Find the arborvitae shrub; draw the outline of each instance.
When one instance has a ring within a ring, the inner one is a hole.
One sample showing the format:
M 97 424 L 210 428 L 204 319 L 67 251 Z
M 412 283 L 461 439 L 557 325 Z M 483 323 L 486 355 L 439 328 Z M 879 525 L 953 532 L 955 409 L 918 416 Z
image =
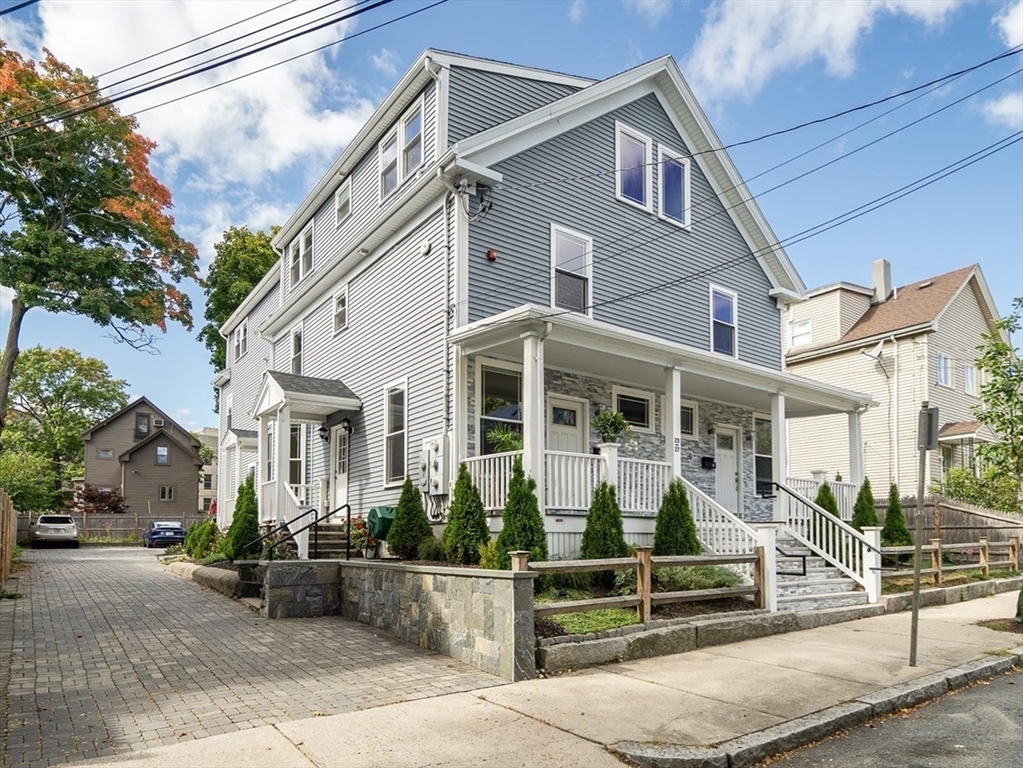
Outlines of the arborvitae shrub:
M 485 510 L 478 491 L 473 483 L 466 464 L 462 463 L 459 467 L 458 474 L 453 490 L 447 523 L 443 536 L 443 544 L 447 561 L 456 564 L 477 564 L 480 559 L 480 546 L 488 542 L 490 537 Z
M 248 475 L 238 489 L 232 522 L 219 549 L 232 560 L 239 559 L 247 555 L 256 553 L 259 549 L 247 550 L 246 547 L 259 537 L 258 506 L 254 486 L 254 480 L 252 475 Z
M 582 559 L 598 559 L 627 557 L 630 550 L 624 538 L 623 526 L 620 508 L 618 504 L 614 487 L 603 481 L 594 492 L 593 499 L 587 514 L 586 523 L 581 542 L 580 555 Z
M 816 497 L 815 502 L 821 508 L 835 516 L 840 518 L 840 515 L 837 501 L 829 485 L 826 482 L 821 485 Z
M 859 490 L 855 504 L 853 517 L 851 523 L 853 527 L 860 531 L 867 526 L 878 526 L 878 520 L 872 491 L 869 478 L 866 478 Z
M 411 478 L 407 476 L 403 485 L 399 501 L 395 511 L 393 521 L 386 538 L 389 551 L 402 559 L 416 559 L 419 555 L 419 545 L 422 540 L 433 536 L 432 531 L 423 506 L 421 495 L 412 482 Z
M 507 500 L 502 516 L 502 529 L 497 539 L 497 548 L 500 555 L 500 567 L 507 570 L 511 565 L 509 551 L 528 551 L 530 561 L 538 562 L 548 560 L 547 538 L 535 493 L 536 483 L 534 479 L 525 475 L 520 458 L 516 457 L 513 466 L 512 476 L 509 482 Z
M 898 487 L 895 483 L 890 486 L 889 498 L 883 528 L 881 534 L 882 544 L 886 546 L 909 546 L 913 544 L 913 539 L 907 527 L 901 504 Z
M 673 479 L 662 499 L 656 518 L 653 545 L 653 555 L 675 556 L 699 555 L 702 549 L 697 536 L 696 528 L 689 504 L 688 496 L 684 485 L 679 479 Z
M 217 551 L 218 547 L 219 531 L 214 520 L 211 519 L 197 525 L 197 531 L 193 540 L 193 551 L 189 553 L 193 557 L 201 559 L 205 558 Z

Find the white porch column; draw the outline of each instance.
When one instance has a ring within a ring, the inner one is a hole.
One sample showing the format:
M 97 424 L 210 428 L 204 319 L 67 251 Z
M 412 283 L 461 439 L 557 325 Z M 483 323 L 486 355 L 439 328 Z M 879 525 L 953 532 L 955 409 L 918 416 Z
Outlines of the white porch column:
M 468 457 L 467 438 L 469 422 L 468 415 L 468 362 L 466 356 L 458 346 L 452 347 L 454 377 L 452 397 L 452 419 L 451 424 L 452 434 L 450 440 L 452 448 L 452 461 L 450 477 L 457 477 L 458 466 L 461 461 Z M 482 455 L 482 447 L 478 442 L 476 454 Z M 481 404 L 476 404 L 477 418 L 481 408 Z M 478 441 L 482 440 L 482 436 L 478 436 Z
M 757 547 L 763 556 L 759 566 L 757 582 L 762 592 L 762 607 L 771 612 L 777 612 L 777 541 L 778 523 L 761 523 L 753 525 L 757 533 Z
M 880 534 L 883 526 L 864 526 L 863 534 L 873 549 L 866 549 L 864 560 L 866 582 L 866 590 L 869 603 L 874 604 L 880 600 L 882 580 L 881 575 L 881 558 L 880 554 L 881 544 Z
M 254 483 L 259 510 L 259 520 L 261 524 L 273 518 L 273 511 L 265 508 L 265 499 L 262 489 L 263 484 L 268 481 L 268 474 L 267 467 L 269 459 L 268 452 L 268 433 L 270 421 L 269 415 L 265 414 L 259 416 L 259 425 L 257 435 L 257 468 Z M 240 475 L 236 474 L 237 485 L 242 481 Z M 240 444 L 236 453 L 240 455 Z M 237 503 L 237 493 L 235 493 L 235 500 Z
M 858 487 L 864 482 L 864 466 L 862 424 L 862 413 L 857 410 L 848 413 L 849 460 L 850 472 L 849 481 Z
M 770 394 L 772 434 L 772 481 L 776 483 L 784 483 L 787 477 L 788 469 L 788 458 L 785 395 L 778 393 Z M 784 506 L 785 502 L 784 493 L 775 488 L 773 492 L 774 496 L 773 505 L 773 522 L 785 522 Z
M 276 501 L 275 518 L 278 524 L 286 521 L 283 510 L 286 509 L 287 491 L 287 486 L 290 474 L 290 431 L 291 423 L 289 406 L 284 406 L 278 410 L 275 430 L 276 448 L 275 452 Z
M 681 388 L 681 371 L 677 368 L 665 368 L 665 375 L 665 461 L 670 464 L 673 478 L 681 476 L 681 414 L 680 410 Z
M 523 467 L 526 473 L 536 481 L 536 492 L 541 515 L 545 510 L 546 488 L 545 484 L 544 437 L 545 414 L 544 409 L 544 370 L 543 339 L 537 334 L 528 334 L 523 339 L 523 392 L 522 396 L 523 440 Z

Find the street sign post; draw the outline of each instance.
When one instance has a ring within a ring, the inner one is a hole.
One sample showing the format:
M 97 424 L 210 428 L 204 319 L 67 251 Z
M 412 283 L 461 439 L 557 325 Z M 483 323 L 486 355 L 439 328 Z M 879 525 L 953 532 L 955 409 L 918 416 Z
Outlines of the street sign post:
M 920 581 L 923 527 L 923 512 L 927 455 L 929 450 L 938 450 L 939 415 L 937 407 L 929 407 L 929 401 L 923 401 L 918 417 L 918 438 L 919 464 L 914 534 L 915 549 L 914 566 L 914 577 L 911 630 L 911 641 L 909 667 L 916 667 Z

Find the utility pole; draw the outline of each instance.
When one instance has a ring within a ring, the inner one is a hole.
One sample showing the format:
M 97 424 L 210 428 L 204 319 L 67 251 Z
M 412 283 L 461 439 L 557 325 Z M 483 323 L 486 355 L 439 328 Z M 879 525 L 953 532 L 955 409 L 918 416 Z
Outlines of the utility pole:
M 918 631 L 919 602 L 923 529 L 925 481 L 928 451 L 938 449 L 938 407 L 929 407 L 929 401 L 923 401 L 918 418 L 918 440 L 919 462 L 916 511 L 914 516 L 915 526 L 915 547 L 910 656 L 909 667 L 916 667 Z

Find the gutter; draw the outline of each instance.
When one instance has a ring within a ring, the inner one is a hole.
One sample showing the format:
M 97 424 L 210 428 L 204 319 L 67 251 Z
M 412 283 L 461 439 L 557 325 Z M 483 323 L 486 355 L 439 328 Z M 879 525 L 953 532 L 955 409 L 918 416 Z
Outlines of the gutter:
M 795 354 L 790 354 L 785 358 L 786 366 L 842 352 L 849 351 L 874 344 L 880 341 L 893 340 L 897 337 L 903 338 L 923 333 L 935 332 L 933 321 L 928 321 L 894 331 L 886 331 L 853 340 Z

